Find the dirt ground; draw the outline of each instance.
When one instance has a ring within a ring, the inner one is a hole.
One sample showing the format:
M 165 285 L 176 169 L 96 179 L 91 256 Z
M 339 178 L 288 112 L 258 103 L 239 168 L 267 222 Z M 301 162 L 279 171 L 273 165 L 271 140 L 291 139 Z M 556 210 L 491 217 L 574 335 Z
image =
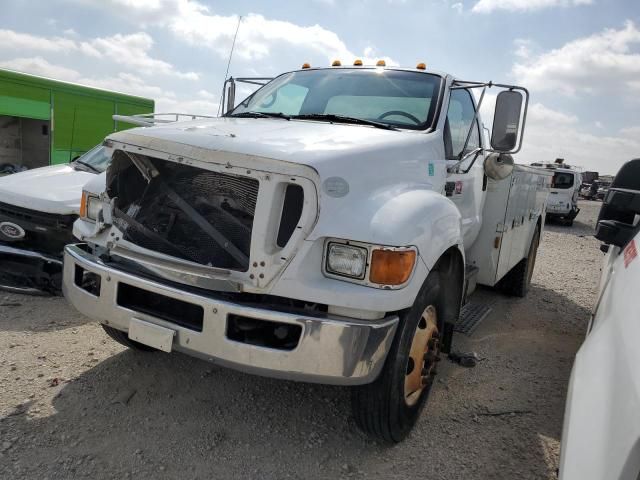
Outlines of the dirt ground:
M 349 391 L 343 388 L 278 381 L 239 373 L 179 354 L 141 353 L 124 349 L 106 336 L 97 324 L 75 312 L 62 298 L 29 297 L 0 292 L 0 479 L 132 478 L 139 479 L 182 478 L 186 479 L 239 478 L 272 479 L 301 478 L 548 479 L 556 478 L 565 395 L 573 358 L 583 338 L 597 290 L 602 254 L 592 233 L 601 202 L 581 202 L 582 210 L 572 227 L 547 224 L 530 293 L 526 299 L 513 299 L 487 289 L 476 292 L 474 300 L 490 303 L 493 310 L 471 336 L 456 334 L 454 349 L 477 352 L 482 360 L 475 368 L 464 368 L 443 359 L 434 392 L 413 433 L 405 442 L 393 447 L 379 445 L 360 434 L 350 416 Z

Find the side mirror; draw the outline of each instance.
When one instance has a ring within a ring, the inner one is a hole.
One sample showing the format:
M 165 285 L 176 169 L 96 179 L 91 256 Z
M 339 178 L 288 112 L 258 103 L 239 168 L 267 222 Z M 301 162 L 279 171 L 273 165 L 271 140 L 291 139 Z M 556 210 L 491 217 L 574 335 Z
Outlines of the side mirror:
M 514 153 L 520 149 L 520 146 L 514 151 L 518 142 L 520 126 L 520 121 L 524 99 L 521 92 L 514 90 L 505 90 L 498 94 L 496 101 L 491 140 L 491 145 L 492 149 L 498 152 L 509 153 Z
M 493 180 L 501 180 L 511 175 L 514 167 L 514 162 L 512 156 L 508 154 L 491 153 L 485 158 L 484 165 L 484 170 L 487 177 Z

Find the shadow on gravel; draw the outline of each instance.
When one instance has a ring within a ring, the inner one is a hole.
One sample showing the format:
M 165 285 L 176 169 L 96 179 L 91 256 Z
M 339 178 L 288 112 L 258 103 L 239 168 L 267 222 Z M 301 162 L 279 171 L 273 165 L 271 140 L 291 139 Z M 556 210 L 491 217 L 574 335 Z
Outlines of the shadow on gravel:
M 81 326 L 92 321 L 71 308 L 63 297 L 53 297 L 12 294 L 0 292 L 0 331 L 14 331 L 18 332 L 31 331 L 36 332 L 51 331 Z
M 60 478 L 78 475 L 109 472 L 115 478 L 123 478 L 127 471 L 135 478 L 221 478 L 244 477 L 257 471 L 261 473 L 260 478 L 281 478 L 284 463 L 294 462 L 297 477 L 317 468 L 338 456 L 344 460 L 334 465 L 337 469 L 331 477 L 338 477 L 344 462 L 354 469 L 382 449 L 360 435 L 350 417 L 348 389 L 342 388 L 271 380 L 224 369 L 181 354 L 145 353 L 127 350 L 103 361 L 74 380 L 61 386 L 53 401 L 55 413 L 47 418 L 30 418 L 29 405 L 17 407 L 11 415 L 0 420 L 0 433 L 10 431 L 18 439 L 0 460 L 0 478 L 3 463 L 19 461 L 27 478 L 41 478 L 37 466 L 61 462 Z M 288 451 L 288 458 L 279 458 Z
M 545 224 L 545 230 L 552 232 L 570 235 L 581 236 L 593 236 L 595 233 L 595 227 L 589 223 L 584 223 L 580 221 L 579 217 L 574 220 L 573 226 L 568 226 L 564 225 L 558 222 L 548 221 Z

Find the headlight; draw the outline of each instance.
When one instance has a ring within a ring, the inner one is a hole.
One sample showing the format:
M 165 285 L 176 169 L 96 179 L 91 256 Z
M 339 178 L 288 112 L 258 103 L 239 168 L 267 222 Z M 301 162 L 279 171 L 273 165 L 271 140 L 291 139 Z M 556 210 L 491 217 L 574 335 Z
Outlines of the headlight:
M 357 279 L 364 279 L 367 265 L 368 249 L 339 243 L 329 243 L 327 248 L 326 263 L 325 267 L 327 272 L 332 274 L 344 276 Z
M 91 194 L 83 190 L 82 195 L 80 210 L 80 217 L 88 220 L 95 221 L 97 220 L 99 215 L 102 208 L 102 204 L 99 197 Z

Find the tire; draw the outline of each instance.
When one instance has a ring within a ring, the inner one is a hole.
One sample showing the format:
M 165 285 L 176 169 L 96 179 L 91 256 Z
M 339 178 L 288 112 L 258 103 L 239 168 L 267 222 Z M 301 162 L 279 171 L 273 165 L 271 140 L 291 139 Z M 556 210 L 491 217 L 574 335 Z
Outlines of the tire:
M 127 333 L 102 324 L 101 325 L 108 336 L 114 340 L 122 345 L 135 350 L 151 352 L 152 351 L 156 351 L 156 349 L 140 343 L 133 340 L 129 339 Z
M 435 270 L 427 278 L 413 306 L 401 314 L 394 340 L 380 375 L 373 383 L 352 388 L 352 411 L 357 426 L 365 433 L 374 439 L 391 444 L 400 442 L 407 436 L 416 422 L 429 396 L 432 386 L 440 351 L 440 338 L 444 329 L 443 317 L 437 313 L 443 311 L 439 292 L 439 274 Z M 419 375 L 421 388 L 414 391 L 417 375 Z M 420 359 L 417 363 L 413 358 Z
M 537 252 L 540 239 L 540 231 L 538 226 L 536 226 L 527 257 L 519 262 L 501 281 L 501 288 L 504 293 L 512 296 L 525 297 L 529 290 L 537 256 Z

